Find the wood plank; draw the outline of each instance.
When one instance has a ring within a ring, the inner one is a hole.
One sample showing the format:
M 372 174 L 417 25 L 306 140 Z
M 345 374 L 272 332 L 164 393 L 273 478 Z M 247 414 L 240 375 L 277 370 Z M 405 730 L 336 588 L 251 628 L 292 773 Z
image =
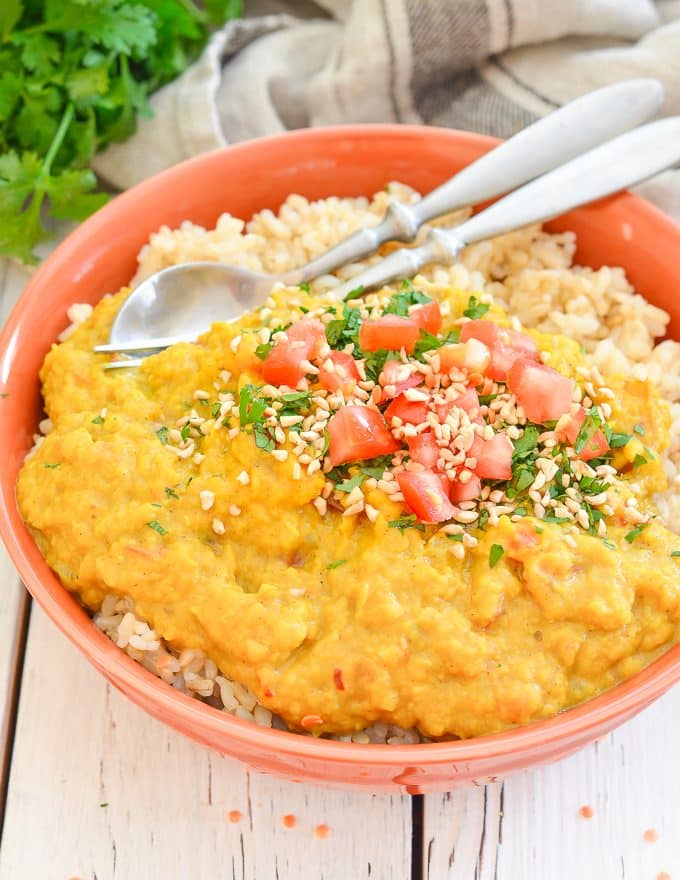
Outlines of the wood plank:
M 5 783 L 11 747 L 18 680 L 17 673 L 20 668 L 24 647 L 26 618 L 29 602 L 28 594 L 19 580 L 13 565 L 4 547 L 0 541 L 0 632 L 2 636 L 0 640 L 0 817 L 4 806 Z M 4 322 L 29 277 L 28 271 L 7 260 L 0 260 L 0 324 Z
M 127 701 L 95 672 L 34 605 L 32 609 L 0 862 L 0 880 L 48 876 L 84 880 L 121 880 L 163 877 L 167 880 L 237 878 L 260 880 L 267 878 L 344 880 L 370 877 L 403 880 L 410 876 L 411 799 L 348 793 L 289 783 L 244 770 L 242 766 L 215 755 L 172 732 Z M 295 827 L 287 828 L 283 820 L 288 814 L 296 817 Z M 328 837 L 317 836 L 318 825 L 328 825 Z
M 502 783 L 440 795 L 426 795 L 424 814 L 424 879 L 429 880 L 516 880 L 520 878 L 578 878 L 582 880 L 654 880 L 663 870 L 677 878 L 680 874 L 680 772 L 678 768 L 678 718 L 680 714 L 680 688 L 676 688 L 642 714 L 587 749 L 558 764 L 515 775 Z M 647 841 L 643 833 L 652 828 L 659 835 L 656 842 Z M 593 818 L 584 818 L 579 811 L 582 806 L 593 807 Z

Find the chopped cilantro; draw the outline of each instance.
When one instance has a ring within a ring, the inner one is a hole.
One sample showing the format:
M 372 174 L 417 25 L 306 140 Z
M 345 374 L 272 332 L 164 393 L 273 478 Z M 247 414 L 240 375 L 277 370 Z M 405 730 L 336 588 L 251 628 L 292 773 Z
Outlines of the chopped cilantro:
M 0 398 L 5 399 L 9 397 L 10 396 L 8 392 L 3 392 L 1 393 L 0 394 Z
M 360 298 L 363 294 L 365 289 L 363 285 L 360 285 L 355 288 L 349 291 L 349 293 L 343 298 L 343 302 L 347 302 L 351 300 Z
M 342 350 L 349 342 L 358 345 L 359 330 L 361 323 L 361 314 L 359 309 L 350 307 L 345 305 L 343 309 L 343 317 L 330 321 L 326 327 L 326 337 L 330 347 L 335 349 Z
M 100 808 L 105 808 L 109 806 L 109 804 L 108 802 L 104 802 L 99 804 Z
M 547 513 L 543 518 L 543 521 L 549 523 L 558 524 L 570 522 L 572 521 L 570 517 L 559 517 L 551 513 Z
M 539 535 L 543 534 L 545 530 L 541 527 L 537 525 L 535 525 L 534 528 L 535 532 Z
M 422 361 L 424 360 L 423 355 L 427 352 L 433 351 L 449 343 L 458 343 L 460 339 L 460 328 L 454 328 L 441 338 L 424 330 L 420 330 L 419 338 L 414 347 L 413 358 Z
M 608 548 L 612 550 L 616 551 L 617 549 L 616 545 L 610 541 L 604 538 L 602 538 L 602 543 Z
M 670 553 L 671 558 L 675 558 L 680 557 L 680 550 L 675 550 Z
M 644 447 L 643 447 L 648 457 L 648 460 L 652 461 L 656 459 L 654 454 L 649 447 L 645 445 Z
M 262 343 L 257 345 L 255 349 L 255 354 L 259 359 L 264 360 L 267 356 L 274 345 L 271 341 L 266 343 Z
M 166 445 L 168 441 L 168 435 L 169 431 L 168 427 L 164 425 L 155 432 L 161 444 Z
M 48 469 L 54 469 L 60 467 L 60 463 L 44 463 L 44 467 Z
M 372 381 L 377 382 L 387 360 L 398 360 L 400 356 L 399 352 L 385 349 L 381 349 L 376 351 L 367 353 L 364 364 L 365 371 L 367 379 Z
M 365 460 L 361 465 L 362 472 L 368 477 L 371 477 L 377 480 L 381 479 L 385 471 L 390 465 L 392 461 L 393 455 L 392 453 L 385 455 L 376 457 L 372 459 Z
M 493 544 L 490 549 L 489 556 L 489 566 L 492 570 L 496 566 L 504 554 L 504 546 L 497 544 Z
M 362 484 L 366 478 L 365 474 L 358 472 L 348 479 L 338 483 L 335 485 L 335 489 L 344 493 L 349 493 Z
M 221 404 L 220 400 L 213 403 L 211 410 L 211 414 L 212 418 L 216 418 L 220 415 L 221 409 Z
M 477 524 L 480 529 L 484 527 L 488 521 L 490 516 L 488 508 L 482 508 L 479 515 Z
M 593 408 L 585 418 L 579 430 L 574 446 L 575 451 L 577 455 L 583 451 L 588 443 L 592 440 L 596 432 L 602 424 L 602 418 L 597 408 Z
M 513 441 L 513 462 L 519 461 L 525 459 L 532 454 L 536 450 L 539 433 L 538 428 L 533 425 L 527 425 L 522 434 L 517 440 Z
M 407 317 L 409 313 L 409 307 L 420 304 L 428 303 L 432 301 L 430 297 L 420 291 L 402 285 L 402 289 L 398 293 L 391 295 L 388 306 L 384 310 L 384 314 L 392 314 L 403 317 Z
M 274 428 L 271 426 L 265 426 L 260 423 L 254 425 L 253 432 L 256 446 L 264 451 L 271 452 L 275 447 L 275 441 Z
M 330 433 L 326 428 L 324 431 L 324 445 L 321 451 L 320 456 L 322 458 L 326 456 L 329 450 L 330 446 Z
M 349 561 L 346 559 L 342 559 L 329 563 L 326 567 L 327 570 L 333 570 L 347 563 Z
M 179 496 L 175 490 L 173 488 L 169 487 L 165 487 L 165 492 L 168 497 L 171 497 L 176 499 L 180 497 Z
M 418 522 L 417 517 L 414 515 L 405 515 L 396 520 L 390 521 L 388 523 L 388 528 L 396 528 L 403 532 L 406 528 L 414 528 L 420 531 L 424 531 L 425 527 L 422 523 Z
M 309 283 L 305 282 L 303 282 L 298 285 L 298 288 L 302 291 L 306 293 L 309 293 L 311 289 Z
M 479 400 L 480 406 L 488 406 L 491 402 L 497 398 L 498 394 L 494 392 L 494 394 L 483 395 L 479 395 Z
M 489 311 L 489 305 L 481 302 L 472 294 L 469 299 L 467 308 L 464 310 L 463 315 L 473 320 L 481 318 Z
M 639 452 L 635 457 L 632 465 L 633 469 L 640 467 L 648 463 L 648 460 L 642 455 Z
M 610 488 L 611 484 L 610 483 L 596 477 L 588 476 L 583 476 L 579 483 L 579 488 L 582 493 L 596 495 L 606 491 Z
M 641 523 L 624 536 L 627 543 L 632 544 L 645 528 L 647 527 L 648 523 Z
M 267 404 L 265 399 L 257 397 L 255 393 L 258 389 L 253 384 L 248 384 L 243 387 L 239 394 L 239 417 L 241 425 L 254 424 L 261 421 Z
M 633 431 L 639 435 L 640 436 L 644 436 L 645 434 L 645 426 L 641 423 L 636 423 L 633 427 Z
M 147 522 L 146 525 L 158 533 L 159 535 L 163 536 L 167 534 L 167 531 L 158 521 L 154 520 L 153 521 Z
M 92 424 L 99 425 L 100 425 L 104 424 L 105 420 L 100 414 L 99 416 L 97 416 L 91 420 Z
M 459 533 L 447 535 L 447 538 L 454 541 L 459 542 L 463 542 L 464 537 L 462 532 Z
M 524 517 L 528 515 L 528 512 L 526 508 L 521 506 L 514 509 L 513 514 L 517 516 Z
M 612 432 L 607 425 L 605 427 L 605 433 L 609 445 L 612 449 L 621 448 L 627 445 L 632 438 L 631 434 Z
M 191 430 L 191 426 L 187 423 L 182 427 L 181 431 L 181 435 L 182 441 L 186 442 L 190 435 Z

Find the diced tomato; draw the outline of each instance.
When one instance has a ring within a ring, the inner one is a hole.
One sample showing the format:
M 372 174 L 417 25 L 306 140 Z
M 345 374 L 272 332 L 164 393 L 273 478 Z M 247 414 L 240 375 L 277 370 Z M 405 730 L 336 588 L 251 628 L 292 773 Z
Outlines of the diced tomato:
M 416 387 L 423 383 L 424 378 L 422 373 L 411 371 L 407 365 L 395 360 L 389 360 L 385 362 L 382 372 L 379 377 L 379 384 L 384 388 L 393 387 L 395 392 L 385 396 L 391 397 L 395 397 L 402 393 L 409 388 Z
M 475 434 L 473 441 L 469 450 L 467 451 L 466 456 L 468 458 L 474 458 L 476 459 L 480 452 L 483 448 L 485 442 L 479 434 Z
M 315 318 L 304 318 L 290 326 L 285 332 L 289 343 L 304 342 L 305 357 L 311 359 L 317 356 L 323 348 L 327 344 L 325 330 L 324 326 L 321 321 Z
M 294 388 L 306 374 L 302 362 L 318 355 L 326 344 L 325 331 L 323 325 L 318 319 L 308 318 L 294 324 L 286 330 L 286 341 L 278 341 L 269 352 L 262 364 L 262 375 L 265 382 L 274 385 L 284 385 Z
M 453 502 L 457 503 L 474 500 L 480 497 L 481 493 L 481 479 L 474 474 L 467 482 L 455 481 L 451 484 L 450 493 L 450 497 Z
M 399 448 L 399 444 L 391 434 L 381 413 L 374 409 L 364 406 L 353 405 L 341 407 L 330 419 L 327 426 L 329 433 L 329 456 L 332 467 L 346 462 L 363 460 L 394 452 Z
M 480 413 L 480 404 L 478 395 L 475 388 L 470 388 L 463 394 L 458 396 L 452 401 L 437 407 L 437 413 L 441 422 L 444 422 L 451 410 L 455 408 L 460 408 L 467 412 L 471 421 L 483 422 Z
M 396 350 L 404 348 L 407 353 L 412 353 L 419 337 L 420 327 L 414 319 L 401 317 L 394 315 L 384 315 L 383 317 L 362 321 L 359 332 L 359 341 L 361 348 L 365 351 L 376 351 L 381 349 Z
M 427 401 L 409 401 L 402 394 L 392 400 L 392 401 L 386 409 L 384 415 L 388 425 L 391 425 L 391 418 L 398 417 L 404 422 L 416 425 L 420 424 L 426 420 L 428 409 Z
M 523 358 L 514 362 L 508 374 L 508 388 L 516 397 L 519 404 L 523 408 L 528 420 L 538 423 L 556 420 L 570 410 L 574 389 L 574 381 L 549 367 Z
M 509 480 L 512 475 L 511 465 L 512 461 L 513 446 L 510 440 L 505 434 L 497 433 L 489 440 L 484 441 L 476 455 L 477 463 L 474 469 L 475 474 L 481 478 L 495 480 Z
M 345 393 L 350 393 L 356 384 L 361 379 L 354 358 L 346 352 L 332 351 L 327 356 L 321 359 L 319 370 L 318 379 L 322 387 L 330 391 L 341 390 Z
M 538 350 L 532 339 L 527 335 L 511 329 L 502 328 L 490 321 L 480 320 L 473 320 L 462 325 L 461 330 L 461 342 L 466 342 L 472 339 L 477 339 L 485 344 L 490 350 L 490 361 L 485 371 L 488 376 L 496 381 L 505 381 L 512 365 L 519 357 L 536 360 L 538 356 Z
M 420 521 L 431 523 L 442 522 L 452 518 L 456 511 L 450 501 L 442 480 L 442 475 L 438 474 L 431 470 L 422 471 L 405 471 L 397 474 L 398 484 L 407 505 Z
M 427 468 L 434 468 L 440 456 L 440 450 L 433 433 L 428 430 L 414 437 L 408 438 L 408 444 L 410 457 L 415 461 Z
M 440 360 L 440 368 L 442 372 L 448 373 L 453 369 L 464 369 L 471 372 L 485 373 L 491 357 L 490 348 L 484 343 L 474 338 L 470 338 L 466 343 L 444 345 L 437 350 Z
M 436 335 L 441 330 L 442 324 L 442 317 L 439 305 L 435 302 L 431 302 L 419 306 L 410 311 L 409 318 L 417 323 L 418 327 L 432 334 Z
M 491 349 L 501 342 L 501 328 L 495 322 L 477 319 L 466 322 L 461 326 L 460 341 L 464 343 L 473 338 L 482 342 Z
M 604 455 L 610 448 L 604 433 L 599 427 L 587 442 L 584 447 L 578 455 L 580 459 L 587 461 Z M 572 416 L 565 426 L 556 432 L 559 440 L 566 442 L 573 446 L 575 443 L 581 428 L 586 418 L 586 412 L 584 408 L 580 407 L 576 414 Z

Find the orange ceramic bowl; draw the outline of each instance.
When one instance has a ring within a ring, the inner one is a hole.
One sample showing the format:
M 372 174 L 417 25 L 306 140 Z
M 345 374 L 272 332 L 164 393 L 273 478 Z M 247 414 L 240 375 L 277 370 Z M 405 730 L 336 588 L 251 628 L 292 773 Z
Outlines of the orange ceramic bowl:
M 357 745 L 318 739 L 257 727 L 184 696 L 132 661 L 103 635 L 46 564 L 19 516 L 15 498 L 16 475 L 32 440 L 42 410 L 38 374 L 44 355 L 67 323 L 66 308 L 74 302 L 94 302 L 127 282 L 135 270 L 135 256 L 150 234 L 162 224 L 177 225 L 186 218 L 210 226 L 224 210 L 245 219 L 262 208 L 277 209 L 289 192 L 311 197 L 369 195 L 395 178 L 427 192 L 494 145 L 493 139 L 450 130 L 401 126 L 359 126 L 301 131 L 242 144 L 183 163 L 121 195 L 76 230 L 41 267 L 16 306 L 0 338 L 0 401 L 3 429 L 0 433 L 0 531 L 16 566 L 32 595 L 55 623 L 109 681 L 152 715 L 199 743 L 240 759 L 257 770 L 277 773 L 293 780 L 412 793 L 449 789 L 461 783 L 482 782 L 570 754 L 636 714 L 680 679 L 680 646 L 675 647 L 638 675 L 595 699 L 551 719 L 475 740 L 404 746 Z M 672 314 L 671 334 L 680 337 L 680 228 L 644 201 L 627 193 L 559 218 L 552 228 L 575 230 L 579 241 L 578 259 L 592 266 L 622 265 L 639 291 Z

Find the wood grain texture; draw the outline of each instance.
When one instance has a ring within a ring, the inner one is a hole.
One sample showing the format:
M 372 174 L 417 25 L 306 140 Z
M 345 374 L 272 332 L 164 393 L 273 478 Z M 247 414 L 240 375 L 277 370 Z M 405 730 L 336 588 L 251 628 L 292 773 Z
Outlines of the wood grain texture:
M 411 811 L 409 798 L 346 793 L 291 783 L 245 771 L 242 766 L 196 746 L 149 717 L 110 687 L 33 605 L 0 859 L 0 880 L 43 878 L 91 880 L 170 880 L 238 878 L 258 880 L 273 878 L 341 880 L 367 878 L 403 880 L 410 876 Z M 295 816 L 295 827 L 286 827 L 283 816 Z M 328 837 L 317 836 L 320 824 L 328 827 Z
M 654 880 L 664 870 L 677 880 L 680 876 L 680 688 L 676 688 L 642 714 L 592 746 L 558 764 L 511 776 L 504 783 L 424 797 L 424 879 L 429 880 L 528 880 L 548 878 L 576 880 Z M 657 842 L 648 842 L 643 834 L 650 828 L 659 833 Z M 593 808 L 593 818 L 584 818 L 579 811 L 584 805 Z
M 26 616 L 29 602 L 28 594 L 20 581 L 4 547 L 0 541 L 0 815 L 3 808 L 5 782 L 9 759 L 14 720 L 13 716 L 18 685 L 18 673 L 23 654 Z M 15 303 L 29 276 L 26 270 L 6 260 L 0 260 L 0 326 L 4 322 Z M 11 405 L 10 400 L 3 401 L 3 405 Z

